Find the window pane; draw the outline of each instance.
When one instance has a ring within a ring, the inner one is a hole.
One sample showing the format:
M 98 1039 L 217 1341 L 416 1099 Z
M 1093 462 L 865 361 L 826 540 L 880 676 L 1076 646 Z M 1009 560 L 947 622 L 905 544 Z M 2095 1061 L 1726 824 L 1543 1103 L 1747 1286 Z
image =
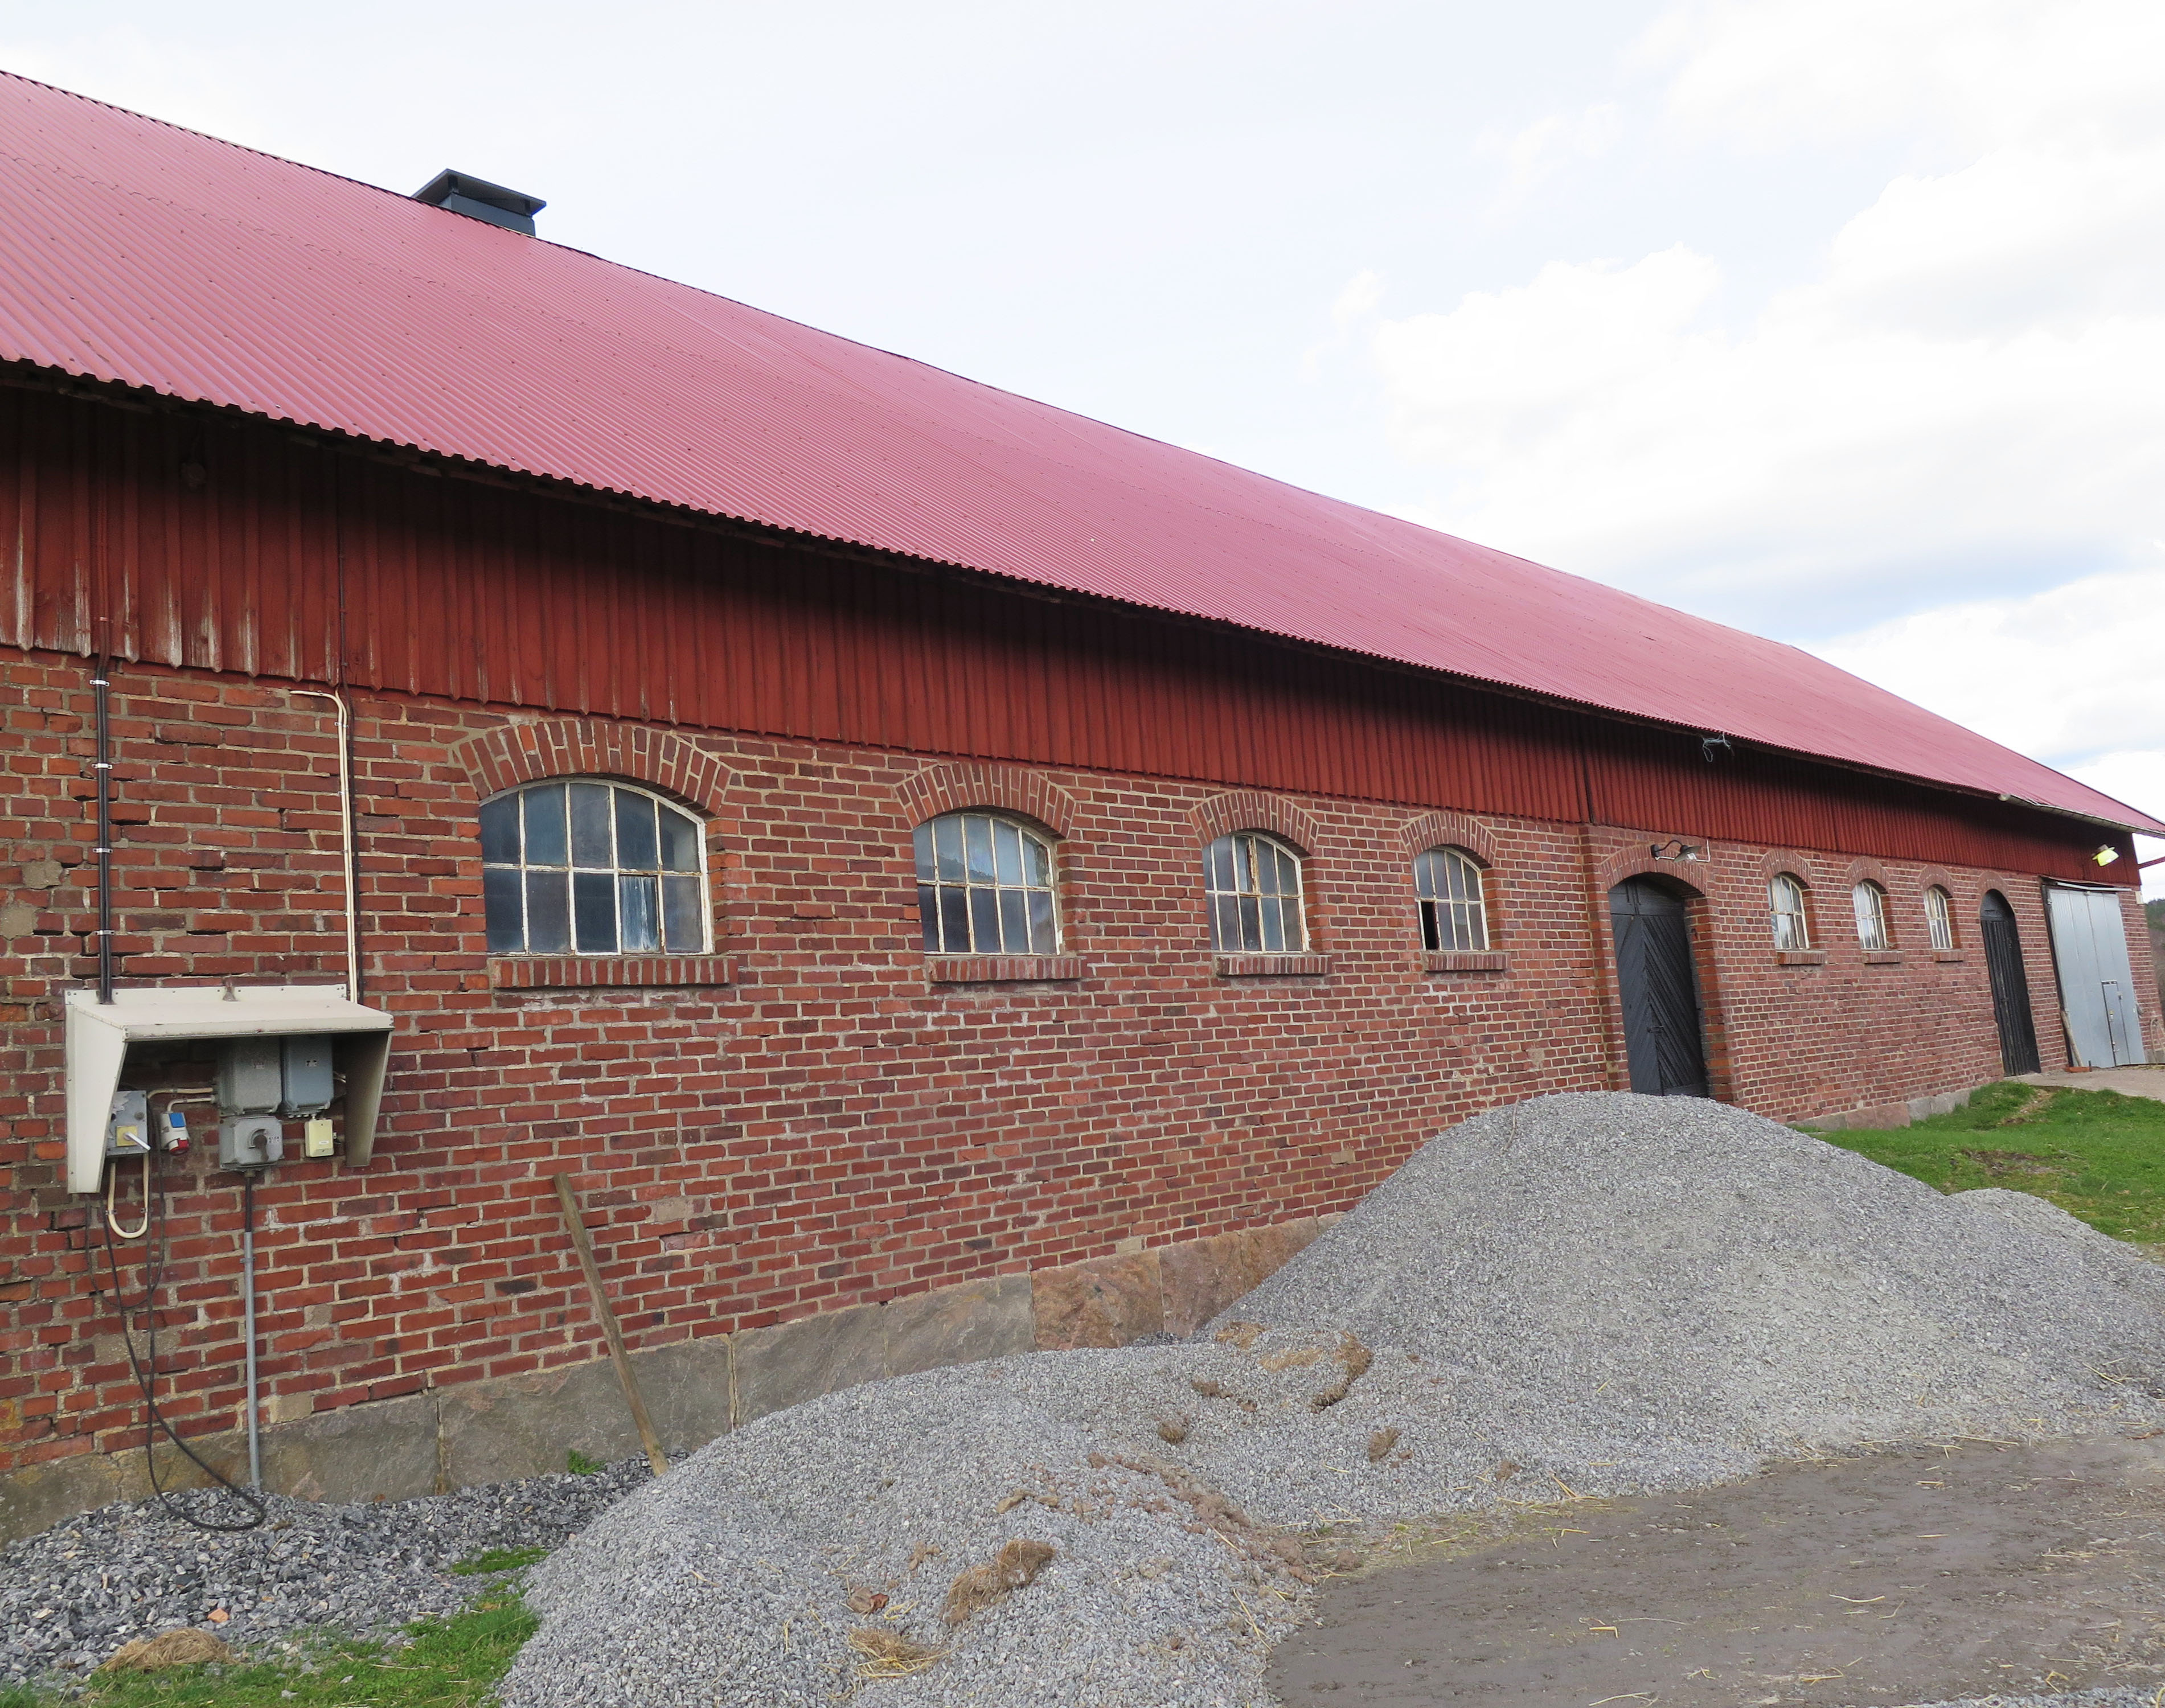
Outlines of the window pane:
M 1463 946 L 1468 950 L 1478 952 L 1488 949 L 1484 904 L 1477 899 L 1468 903 L 1467 924 Z
M 1026 881 L 1035 886 L 1049 887 L 1052 881 L 1050 852 L 1046 845 L 1035 838 L 1025 836 L 1023 839 L 1026 868 Z
M 641 871 L 653 870 L 658 865 L 658 849 L 655 822 L 655 804 L 651 798 L 624 790 L 614 791 L 617 835 L 616 864 L 621 870 Z
M 1437 856 L 1432 853 L 1425 853 L 1416 857 L 1414 870 L 1417 896 L 1424 900 L 1435 898 L 1438 894 L 1436 885 Z
M 1000 941 L 998 891 L 988 888 L 969 890 L 971 925 L 968 948 L 975 953 L 998 953 Z
M 565 785 L 543 786 L 526 791 L 523 796 L 524 816 L 524 854 L 527 865 L 561 865 L 567 864 Z
M 914 838 L 917 875 L 921 883 L 930 883 L 937 875 L 933 848 L 933 833 L 931 826 L 928 823 L 918 826 L 914 833 Z
M 1213 948 L 1221 951 L 1234 951 L 1239 947 L 1237 902 L 1230 896 L 1214 896 L 1210 907 L 1211 940 Z
M 1057 952 L 1052 896 L 1048 889 L 1038 889 L 1029 893 L 1030 953 L 1050 956 Z
M 1238 899 L 1238 928 L 1235 947 L 1241 950 L 1251 952 L 1258 949 L 1261 943 L 1259 901 L 1252 896 L 1244 896 Z
M 1282 902 L 1275 897 L 1266 897 L 1260 901 L 1261 945 L 1265 951 L 1275 952 L 1283 950 L 1285 947 L 1282 922 Z
M 514 867 L 485 869 L 483 875 L 487 948 L 490 953 L 502 954 L 518 953 L 524 949 L 524 932 L 520 906 L 519 874 Z M 515 799 L 508 803 L 515 808 Z
M 988 881 L 993 877 L 993 859 L 992 847 L 992 822 L 985 817 L 972 815 L 964 817 L 962 822 L 968 876 L 973 880 Z
M 515 794 L 494 800 L 481 807 L 479 816 L 482 855 L 485 863 L 516 863 L 519 860 L 520 841 L 519 825 L 519 799 Z
M 992 826 L 994 836 L 996 880 L 1003 886 L 1019 885 L 1023 880 L 1021 851 L 1021 833 L 1018 826 L 997 820 Z
M 1013 954 L 1029 954 L 1029 932 L 1027 904 L 1025 892 L 1018 889 L 998 891 L 1001 919 L 1000 952 Z
M 935 821 L 934 827 L 938 861 L 938 877 L 943 882 L 961 882 L 965 877 L 961 849 L 962 829 L 960 816 L 947 816 Z
M 940 915 L 943 937 L 942 949 L 949 953 L 968 953 L 971 944 L 967 891 L 958 886 L 943 886 L 940 891 Z
M 1282 901 L 1284 948 L 1288 952 L 1298 953 L 1304 949 L 1304 928 L 1298 896 L 1289 896 Z
M 1297 896 L 1299 892 L 1299 875 L 1298 860 L 1288 850 L 1273 848 L 1277 872 L 1275 888 L 1279 894 L 1288 896 Z
M 561 954 L 571 951 L 567 875 L 561 871 L 536 871 L 529 870 L 525 880 L 527 905 L 529 953 Z
M 622 928 L 621 950 L 624 953 L 653 952 L 660 947 L 659 914 L 656 879 L 646 876 L 622 876 L 618 879 Z
M 1210 845 L 1204 852 L 1203 865 L 1207 891 L 1214 894 L 1230 890 L 1230 868 L 1227 840 L 1221 838 Z
M 919 912 L 923 949 L 927 953 L 939 953 L 940 949 L 939 926 L 939 892 L 931 884 L 920 883 L 916 890 Z
M 695 876 L 670 876 L 661 879 L 666 947 L 672 953 L 698 953 L 705 948 L 704 922 L 701 916 L 698 879 Z
M 606 868 L 613 865 L 609 819 L 611 790 L 603 785 L 576 784 L 570 786 L 571 843 L 573 865 Z
M 619 948 L 616 925 L 616 879 L 608 873 L 573 873 L 573 906 L 577 951 L 582 954 L 614 954 Z M 579 812 L 575 791 L 573 812 L 575 827 Z
M 665 870 L 682 872 L 696 872 L 700 869 L 698 824 L 692 817 L 666 807 L 657 808 L 660 828 L 661 865 Z
M 1425 901 L 1419 904 L 1425 949 L 1433 952 L 1441 950 L 1444 946 L 1439 923 L 1439 907 L 1435 902 Z

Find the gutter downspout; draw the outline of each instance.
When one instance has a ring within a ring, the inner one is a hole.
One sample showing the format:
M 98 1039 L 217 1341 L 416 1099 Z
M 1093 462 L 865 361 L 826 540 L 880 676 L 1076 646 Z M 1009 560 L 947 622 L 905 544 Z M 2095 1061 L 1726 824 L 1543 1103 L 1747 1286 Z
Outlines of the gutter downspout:
M 95 768 L 97 826 L 95 843 L 97 921 L 97 986 L 99 1004 L 110 1006 L 113 1000 L 112 883 L 111 753 L 109 694 L 110 659 L 101 654 L 94 665 L 92 679 L 96 751 Z
M 344 692 L 291 689 L 296 697 L 310 697 L 331 702 L 337 712 L 338 770 L 340 804 L 345 904 L 345 946 L 348 975 L 348 1001 L 361 1001 L 361 968 L 357 911 L 357 858 L 355 807 L 350 754 L 350 711 Z

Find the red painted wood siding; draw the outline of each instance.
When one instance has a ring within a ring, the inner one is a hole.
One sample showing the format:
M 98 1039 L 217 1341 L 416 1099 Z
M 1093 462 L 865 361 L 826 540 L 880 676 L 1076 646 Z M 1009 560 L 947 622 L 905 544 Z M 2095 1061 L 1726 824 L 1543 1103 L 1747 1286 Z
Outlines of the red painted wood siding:
M 12 386 L 0 389 L 0 643 L 173 665 L 615 717 L 1225 783 L 1702 836 L 2081 876 L 2102 832 L 2056 817 L 1752 750 L 1704 764 L 1694 738 L 1094 603 L 1032 597 L 996 584 L 892 566 L 392 464 L 262 423 L 160 412 Z

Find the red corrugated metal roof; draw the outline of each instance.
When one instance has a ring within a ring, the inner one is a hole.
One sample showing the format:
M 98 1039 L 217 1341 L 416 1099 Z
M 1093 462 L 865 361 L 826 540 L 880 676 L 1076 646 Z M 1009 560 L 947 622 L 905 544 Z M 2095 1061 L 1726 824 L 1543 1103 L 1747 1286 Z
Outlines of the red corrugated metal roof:
M 676 283 L 0 73 L 0 356 L 761 524 L 1236 625 L 2157 831 L 2165 824 L 1796 649 L 986 386 Z

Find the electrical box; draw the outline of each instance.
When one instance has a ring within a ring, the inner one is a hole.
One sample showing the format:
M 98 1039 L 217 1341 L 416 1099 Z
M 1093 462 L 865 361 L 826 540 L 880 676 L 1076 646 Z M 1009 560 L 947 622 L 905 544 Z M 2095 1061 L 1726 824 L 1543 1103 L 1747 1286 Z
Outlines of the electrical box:
M 219 1164 L 226 1169 L 245 1169 L 266 1167 L 281 1160 L 283 1154 L 282 1123 L 275 1117 L 245 1116 L 226 1120 L 220 1127 Z
M 329 1159 L 334 1154 L 334 1125 L 327 1117 L 308 1119 L 304 1123 L 303 1156 L 311 1159 Z
M 147 1095 L 140 1090 L 119 1090 L 113 1097 L 106 1135 L 104 1154 L 108 1158 L 140 1156 L 148 1153 L 152 1144 L 147 1111 Z
M 228 1117 L 269 1113 L 280 1109 L 283 1091 L 282 1039 L 273 1035 L 235 1038 L 221 1052 L 215 1080 L 217 1101 L 221 1112 Z
M 117 990 L 105 1003 L 91 990 L 66 992 L 66 1180 L 70 1191 L 89 1194 L 104 1186 L 112 1110 L 130 1048 L 138 1044 L 215 1040 L 224 1049 L 216 1080 L 222 1122 L 276 1117 L 287 1098 L 284 1038 L 313 1038 L 319 1053 L 299 1064 L 303 1080 L 315 1073 L 308 1060 L 326 1060 L 334 1042 L 345 1106 L 343 1148 L 348 1167 L 368 1165 L 389 1054 L 392 1015 L 352 1001 L 342 985 L 240 986 L 226 984 Z M 259 1127 L 229 1139 L 222 1126 L 219 1148 L 253 1168 L 268 1162 L 271 1136 Z M 304 1097 L 328 1104 L 318 1075 Z
M 277 1112 L 289 1118 L 319 1116 L 333 1101 L 333 1040 L 328 1036 L 303 1035 L 282 1038 L 282 1090 Z

